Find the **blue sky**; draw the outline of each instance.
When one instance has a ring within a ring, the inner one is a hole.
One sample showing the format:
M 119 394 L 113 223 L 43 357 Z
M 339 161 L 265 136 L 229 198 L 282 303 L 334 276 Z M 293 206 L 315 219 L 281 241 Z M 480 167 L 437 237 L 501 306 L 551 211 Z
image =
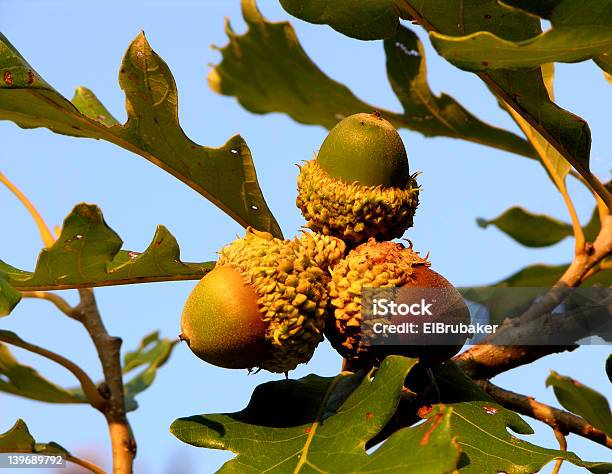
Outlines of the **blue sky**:
M 0 0 L 0 29 L 46 80 L 69 99 L 77 85 L 89 86 L 118 119 L 125 119 L 124 96 L 116 81 L 121 59 L 130 41 L 143 29 L 156 52 L 169 64 L 178 85 L 180 120 L 185 131 L 195 142 L 218 147 L 234 134 L 241 133 L 251 148 L 263 193 L 287 237 L 296 234 L 304 222 L 294 204 L 296 163 L 312 157 L 327 133 L 322 127 L 301 125 L 280 114 L 261 116 L 244 111 L 233 98 L 214 94 L 206 85 L 207 64 L 219 62 L 220 54 L 208 46 L 226 44 L 222 23 L 227 15 L 238 32 L 244 31 L 238 1 L 109 1 L 103 2 Z M 214 260 L 216 250 L 243 232 L 240 226 L 192 190 L 140 157 L 105 142 L 60 136 L 43 129 L 23 130 L 10 123 L 0 122 L 0 169 L 30 197 L 51 225 L 58 224 L 79 201 L 99 204 L 108 223 L 119 233 L 128 249 L 141 250 L 150 242 L 157 224 L 165 224 L 179 240 L 184 261 Z M 513 204 L 567 220 L 564 204 L 543 169 L 534 161 L 475 144 L 447 138 L 426 139 L 415 132 L 401 130 L 413 171 L 421 171 L 422 196 L 414 227 L 406 235 L 423 254 L 430 250 L 433 267 L 456 285 L 484 284 L 500 279 L 525 266 L 537 262 L 556 264 L 568 262 L 574 247 L 570 238 L 548 249 L 525 249 L 492 227 L 484 231 L 475 224 L 476 217 L 495 217 Z M 139 444 L 136 472 L 155 473 L 180 472 L 209 473 L 232 455 L 183 445 L 168 433 L 169 425 L 177 416 L 242 409 L 256 385 L 279 377 L 262 372 L 247 377 L 246 371 L 226 371 L 203 363 L 180 345 L 151 388 L 139 397 L 140 409 L 129 416 Z M 397 111 L 401 109 L 386 80 L 381 43 L 351 40 L 326 27 L 291 20 L 307 53 L 329 76 L 348 85 L 357 96 L 372 104 Z M 181 306 L 195 282 L 178 282 L 98 289 L 97 294 L 108 331 L 123 338 L 125 350 L 134 348 L 142 336 L 157 328 L 168 338 L 178 335 Z M 55 440 L 77 454 L 95 450 L 109 457 L 106 427 L 100 415 L 88 407 L 42 404 L 0 394 L 0 432 L 9 428 L 19 416 L 24 418 L 39 441 Z M 556 92 L 558 103 L 588 120 L 593 134 L 592 168 L 603 179 L 608 179 L 612 144 L 605 104 L 610 104 L 611 92 L 600 71 L 589 63 L 557 66 Z M 96 355 L 82 328 L 41 301 L 26 301 L 0 325 L 79 362 L 95 379 L 101 375 Z M 517 392 L 527 392 L 546 402 L 554 403 L 553 392 L 543 386 L 549 369 L 573 376 L 610 396 L 610 386 L 603 369 L 608 347 L 582 347 L 575 353 L 549 357 L 496 378 L 496 382 Z M 449 93 L 483 120 L 518 132 L 517 128 L 475 76 L 457 70 L 435 55 L 424 35 L 418 30 L 427 47 L 429 80 L 433 91 Z M 0 210 L 4 224 L 0 233 L 0 258 L 20 268 L 32 269 L 41 243 L 31 219 L 8 191 L 0 187 Z M 324 343 L 311 362 L 290 374 L 296 378 L 312 372 L 333 376 L 340 368 L 340 358 Z M 59 383 L 75 384 L 64 370 L 17 349 L 19 359 L 32 364 Z M 581 218 L 586 222 L 594 205 L 592 197 L 571 180 L 569 185 Z M 570 436 L 569 448 L 592 460 L 610 457 L 605 449 Z M 289 19 L 276 1 L 259 1 L 263 13 L 271 20 Z M 539 431 L 532 441 L 556 448 L 551 431 L 529 420 Z M 73 291 L 65 296 L 75 302 Z

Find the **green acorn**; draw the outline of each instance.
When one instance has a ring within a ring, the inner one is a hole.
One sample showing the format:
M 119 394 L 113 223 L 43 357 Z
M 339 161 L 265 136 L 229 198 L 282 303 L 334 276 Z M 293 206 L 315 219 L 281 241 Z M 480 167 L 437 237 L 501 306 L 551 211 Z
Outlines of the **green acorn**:
M 375 364 L 387 355 L 394 354 L 419 358 L 422 366 L 430 366 L 448 359 L 458 352 L 465 341 L 465 336 L 453 336 L 444 340 L 445 345 L 432 345 L 422 335 L 401 337 L 401 345 L 368 345 L 364 343 L 364 338 L 372 328 L 373 319 L 364 322 L 362 315 L 362 288 L 398 288 L 403 287 L 426 288 L 437 288 L 438 306 L 446 310 L 429 318 L 428 322 L 463 323 L 467 325 L 470 321 L 469 311 L 458 291 L 443 277 L 429 268 L 429 262 L 411 249 L 395 242 L 379 242 L 371 239 L 350 252 L 347 256 L 332 267 L 328 287 L 330 302 L 325 332 L 333 347 L 354 367 Z
M 217 366 L 232 368 L 263 368 L 272 372 L 286 372 L 309 360 L 322 337 L 326 307 L 328 300 L 326 285 L 329 277 L 325 270 L 339 261 L 344 254 L 345 244 L 336 238 L 305 232 L 301 237 L 288 241 L 275 238 L 269 233 L 259 232 L 249 228 L 244 237 L 221 249 L 216 267 L 200 281 L 188 298 L 181 319 L 181 337 L 198 357 Z
M 375 112 L 374 114 L 355 114 L 340 121 L 329 133 L 322 145 L 316 158 L 301 165 L 298 180 L 298 196 L 295 202 L 308 222 L 307 226 L 317 232 L 338 237 L 353 244 L 365 242 L 371 237 L 381 241 L 401 237 L 406 229 L 412 226 L 414 213 L 418 205 L 418 187 L 414 176 L 410 175 L 407 155 L 401 138 L 392 125 Z

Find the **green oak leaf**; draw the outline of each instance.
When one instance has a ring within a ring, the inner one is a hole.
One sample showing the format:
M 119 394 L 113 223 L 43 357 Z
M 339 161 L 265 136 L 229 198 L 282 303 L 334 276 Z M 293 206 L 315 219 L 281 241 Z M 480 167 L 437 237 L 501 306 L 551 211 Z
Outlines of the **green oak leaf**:
M 594 62 L 603 70 L 604 76 L 609 83 L 612 83 L 612 52 L 594 58 Z
M 41 443 L 37 443 L 30 433 L 26 424 L 22 419 L 18 419 L 11 429 L 4 433 L 0 433 L 0 453 L 26 453 L 50 455 L 58 455 L 73 461 L 80 461 L 70 455 L 67 450 L 55 442 Z
M 528 13 L 547 19 L 550 19 L 555 8 L 565 0 L 540 0 L 536 2 L 529 0 L 503 0 L 503 3 L 509 6 L 523 10 Z
M 0 271 L 0 317 L 8 315 L 21 300 L 21 293 L 16 290 L 9 284 L 7 275 L 2 271 Z
M 35 400 L 51 403 L 74 403 L 78 404 L 88 403 L 79 388 L 75 390 L 63 388 L 51 382 L 42 376 L 34 368 L 21 364 L 12 354 L 7 345 L 0 343 L 0 391 Z
M 488 402 L 493 400 L 489 395 L 460 369 L 455 362 L 449 360 L 430 369 L 434 377 L 438 393 L 439 401 L 446 404 L 451 403 L 469 401 L 483 401 Z
M 543 247 L 553 245 L 567 237 L 573 235 L 572 226 L 551 217 L 541 214 L 534 214 L 520 207 L 512 207 L 499 216 L 492 220 L 478 219 L 478 225 L 485 229 L 488 225 L 493 225 L 516 241 L 527 247 Z
M 118 235 L 107 225 L 99 208 L 95 205 L 78 204 L 65 219 L 60 236 L 52 246 L 41 251 L 34 272 L 28 272 L 17 269 L 0 260 L 0 271 L 5 272 L 11 285 L 17 290 L 54 290 L 160 281 L 192 279 L 200 279 L 214 267 L 214 262 L 196 263 L 185 263 L 180 260 L 180 251 L 176 240 L 165 227 L 159 226 L 149 247 L 143 253 L 120 251 L 122 242 Z
M 513 239 L 523 245 L 529 247 L 542 247 L 554 245 L 569 236 L 573 235 L 572 225 L 545 215 L 532 213 L 520 207 L 515 206 L 507 210 L 499 216 L 491 220 L 477 219 L 477 224 L 483 228 L 493 225 Z M 583 227 L 586 241 L 593 241 L 600 229 L 599 211 L 595 208 L 588 223 Z
M 578 62 L 593 58 L 612 51 L 612 4 L 606 0 L 565 0 L 556 5 L 550 15 L 551 29 L 529 39 L 518 41 L 507 40 L 489 31 L 480 31 L 463 36 L 453 36 L 432 32 L 431 36 L 432 44 L 440 54 L 459 68 L 471 71 L 482 71 L 500 69 L 532 68 L 550 62 Z
M 282 7 L 290 14 L 305 21 L 316 24 L 327 24 L 337 31 L 353 38 L 364 40 L 374 40 L 393 36 L 399 26 L 399 18 L 393 0 L 351 0 L 347 1 L 329 0 L 280 0 Z
M 384 46 L 388 79 L 392 88 L 405 110 L 399 119 L 399 127 L 403 123 L 409 128 L 420 132 L 426 136 L 449 136 L 495 147 L 527 156 L 533 156 L 533 149 L 526 143 L 511 133 L 484 123 L 468 111 L 452 97 L 446 94 L 436 95 L 430 89 L 427 80 L 425 53 L 422 43 L 414 32 L 401 26 L 396 35 L 384 41 Z
M 537 2 L 534 2 L 530 0 L 504 0 L 504 3 L 510 6 L 521 9 L 534 15 L 550 20 L 556 7 L 565 0 L 541 0 Z M 612 60 L 612 50 L 609 51 L 592 59 L 604 72 L 604 76 L 608 82 L 612 83 Z M 590 15 L 590 12 L 585 12 L 589 15 Z
M 138 407 L 134 397 L 148 388 L 154 382 L 158 369 L 167 362 L 178 340 L 171 340 L 167 338 L 160 338 L 158 330 L 144 337 L 136 350 L 126 353 L 124 357 L 123 368 L 124 379 L 127 379 L 127 375 L 132 373 L 143 366 L 146 367 L 128 380 L 124 381 L 124 389 L 126 397 L 126 403 L 128 411 L 134 410 Z
M 145 158 L 180 180 L 205 197 L 241 224 L 270 232 L 279 237 L 281 232 L 264 199 L 258 184 L 250 150 L 242 137 L 236 135 L 219 148 L 204 147 L 191 141 L 181 129 L 178 119 L 178 96 L 175 82 L 167 65 L 151 48 L 142 33 L 129 46 L 120 69 L 119 82 L 126 95 L 127 122 L 121 126 L 88 88 L 78 88 L 71 103 L 50 86 L 27 62 L 7 39 L 0 33 L 0 120 L 9 120 L 24 128 L 45 127 L 60 134 L 106 140 Z
M 284 113 L 300 123 L 321 125 L 331 129 L 340 119 L 353 114 L 377 109 L 397 128 L 408 128 L 429 136 L 446 136 L 465 139 L 531 157 L 535 156 L 533 150 L 526 141 L 509 132 L 486 124 L 471 114 L 455 100 L 447 95 L 436 96 L 428 87 L 423 47 L 414 33 L 403 28 L 385 42 L 389 79 L 404 108 L 403 114 L 382 110 L 359 99 L 347 87 L 326 76 L 303 50 L 291 25 L 287 22 L 273 23 L 266 20 L 258 10 L 254 0 L 242 0 L 243 15 L 249 29 L 242 36 L 234 32 L 227 23 L 226 30 L 230 43 L 221 49 L 223 60 L 209 72 L 209 86 L 218 93 L 235 97 L 243 107 L 252 112 L 262 114 L 274 112 Z
M 589 168 L 589 160 L 591 140 L 589 127 L 585 120 L 561 108 L 552 99 L 547 92 L 541 68 L 520 70 L 502 69 L 478 72 L 477 74 L 494 93 L 506 103 L 532 127 L 576 169 L 595 189 L 605 202 L 612 203 L 612 197 L 591 174 Z M 396 0 L 397 5 L 403 13 L 412 17 L 432 34 L 439 34 L 451 36 L 463 36 L 483 31 L 489 32 L 509 41 L 520 41 L 527 40 L 541 33 L 540 19 L 523 11 L 509 7 L 495 0 L 486 0 L 475 2 L 464 2 L 460 0 L 433 0 L 426 2 L 411 0 Z
M 596 391 L 569 377 L 560 375 L 553 370 L 546 380 L 546 386 L 552 386 L 556 397 L 563 407 L 585 419 L 590 424 L 604 432 L 607 436 L 612 437 L 612 414 L 607 400 L 603 395 Z
M 463 453 L 458 469 L 459 473 L 480 474 L 487 472 L 503 472 L 517 474 L 529 474 L 539 471 L 542 467 L 558 458 L 562 458 L 578 466 L 584 467 L 595 473 L 608 473 L 612 467 L 612 463 L 588 462 L 583 461 L 572 452 L 544 448 L 519 439 L 508 432 L 508 428 L 519 434 L 532 434 L 533 430 L 519 415 L 493 402 L 474 401 L 433 406 L 432 414 L 452 408 L 451 423 L 451 431 L 456 436 Z
M 264 471 L 285 472 L 404 472 L 419 473 L 450 472 L 455 468 L 460 454 L 454 441 L 448 432 L 452 410 L 442 410 L 419 426 L 400 430 L 393 434 L 372 454 L 366 454 L 365 443 L 379 432 L 394 413 L 399 402 L 404 379 L 417 360 L 394 356 L 386 358 L 375 375 L 343 373 L 334 378 L 325 378 L 313 375 L 297 380 L 287 380 L 267 383 L 257 387 L 247 407 L 238 413 L 199 415 L 178 419 L 171 425 L 171 432 L 182 441 L 200 447 L 231 450 L 239 455 L 225 464 L 219 472 L 259 473 Z

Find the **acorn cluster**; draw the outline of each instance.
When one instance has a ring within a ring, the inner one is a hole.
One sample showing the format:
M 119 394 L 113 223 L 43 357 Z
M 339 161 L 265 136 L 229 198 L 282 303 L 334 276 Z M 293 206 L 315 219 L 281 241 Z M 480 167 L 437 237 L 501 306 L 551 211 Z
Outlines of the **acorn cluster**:
M 215 268 L 200 281 L 188 298 L 181 319 L 181 337 L 198 357 L 217 366 L 229 368 L 265 369 L 274 372 L 287 372 L 308 361 L 325 335 L 335 349 L 354 367 L 377 363 L 390 353 L 416 357 L 426 366 L 444 361 L 456 353 L 464 341 L 449 346 L 429 347 L 408 344 L 372 347 L 363 343 L 362 333 L 366 331 L 361 314 L 361 297 L 363 288 L 435 287 L 448 289 L 450 299 L 462 301 L 462 306 L 454 313 L 456 321 L 469 322 L 469 313 L 459 294 L 447 280 L 429 268 L 430 263 L 409 247 L 389 240 L 400 237 L 411 226 L 418 203 L 419 191 L 415 174 L 411 176 L 405 146 L 395 128 L 376 112 L 372 114 L 356 114 L 342 120 L 328 134 L 315 158 L 299 166 L 297 205 L 307 222 L 308 230 L 292 240 L 281 240 L 267 233 L 248 228 L 245 236 L 222 248 Z

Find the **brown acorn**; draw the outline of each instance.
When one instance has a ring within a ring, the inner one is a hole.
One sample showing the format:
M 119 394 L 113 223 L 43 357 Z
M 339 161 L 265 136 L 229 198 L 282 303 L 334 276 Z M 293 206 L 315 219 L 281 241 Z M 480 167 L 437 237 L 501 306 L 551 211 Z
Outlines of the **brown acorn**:
M 378 242 L 371 238 L 368 242 L 357 247 L 330 269 L 332 277 L 328 285 L 330 301 L 328 308 L 325 334 L 335 349 L 354 367 L 377 364 L 387 355 L 395 354 L 419 359 L 422 366 L 431 366 L 448 359 L 460 350 L 466 339 L 466 335 L 452 335 L 441 339 L 439 335 L 403 334 L 394 340 L 397 344 L 371 344 L 373 318 L 365 321 L 362 314 L 363 288 L 414 288 L 433 289 L 438 300 L 436 304 L 441 311 L 433 315 L 427 322 L 461 323 L 470 324 L 469 311 L 459 292 L 441 275 L 429 268 L 430 263 L 413 250 L 395 242 Z M 423 323 L 419 317 L 411 315 L 391 318 L 390 322 Z M 401 300 L 401 295 L 398 304 L 415 302 Z M 402 295 L 401 291 L 395 294 Z

